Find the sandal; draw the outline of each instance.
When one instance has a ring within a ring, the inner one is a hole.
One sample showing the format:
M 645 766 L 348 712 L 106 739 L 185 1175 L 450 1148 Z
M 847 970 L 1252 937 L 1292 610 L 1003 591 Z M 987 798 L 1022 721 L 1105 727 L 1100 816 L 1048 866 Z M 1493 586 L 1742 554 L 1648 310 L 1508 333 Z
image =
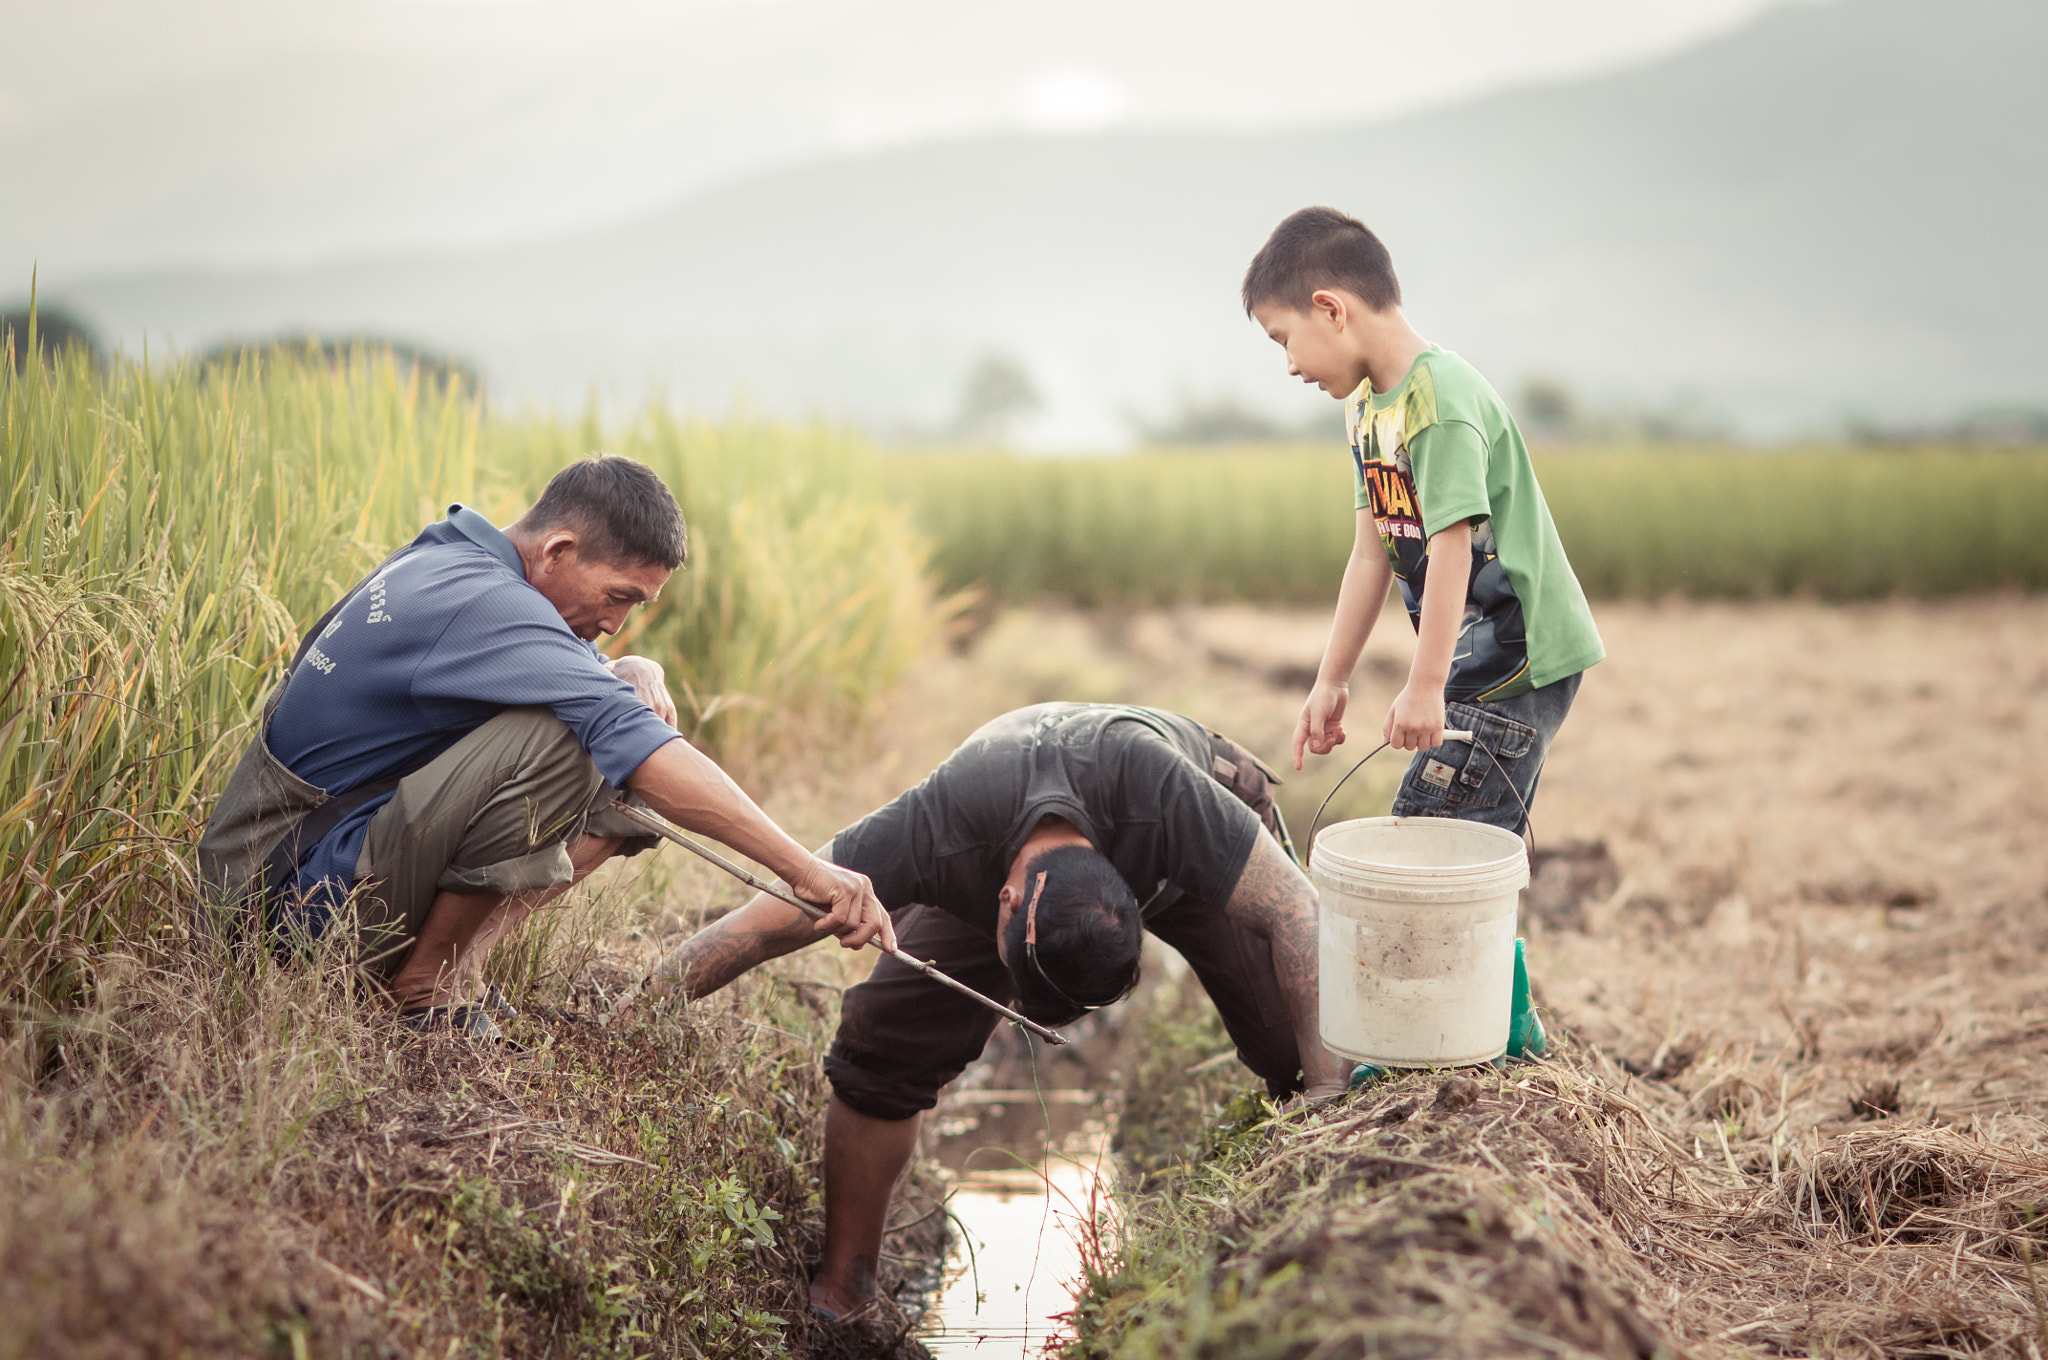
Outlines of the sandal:
M 400 1011 L 396 1018 L 401 1027 L 418 1034 L 451 1033 L 481 1043 L 496 1043 L 516 1050 L 521 1047 L 510 1042 L 483 1006 L 469 1004 L 414 1007 Z

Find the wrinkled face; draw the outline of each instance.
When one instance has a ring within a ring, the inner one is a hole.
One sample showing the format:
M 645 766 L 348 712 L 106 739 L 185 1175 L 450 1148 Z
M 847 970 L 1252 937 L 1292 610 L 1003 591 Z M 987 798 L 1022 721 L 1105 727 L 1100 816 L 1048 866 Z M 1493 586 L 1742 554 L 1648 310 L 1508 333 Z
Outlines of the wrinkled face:
M 1366 365 L 1356 352 L 1354 303 L 1332 290 L 1317 290 L 1307 312 L 1276 302 L 1261 303 L 1253 309 L 1253 318 L 1272 340 L 1284 348 L 1288 373 L 1340 400 L 1349 396 L 1366 377 Z
M 588 642 L 619 631 L 633 606 L 654 599 L 672 571 L 659 563 L 621 565 L 584 555 L 572 529 L 548 531 L 537 554 L 528 561 L 528 581 L 554 606 L 577 637 Z

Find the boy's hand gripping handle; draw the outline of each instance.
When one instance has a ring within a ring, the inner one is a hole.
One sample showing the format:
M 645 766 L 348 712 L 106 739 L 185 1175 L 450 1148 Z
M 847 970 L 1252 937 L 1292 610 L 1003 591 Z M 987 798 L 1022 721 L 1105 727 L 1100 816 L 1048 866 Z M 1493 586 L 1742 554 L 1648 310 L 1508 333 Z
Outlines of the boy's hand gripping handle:
M 1368 761 L 1388 747 L 1390 743 L 1382 742 L 1352 767 L 1331 789 L 1319 806 L 1311 827 L 1308 842 L 1312 854 L 1315 840 L 1324 813 L 1339 789 Z M 1443 732 L 1438 744 L 1455 741 L 1475 745 L 1498 763 L 1491 749 L 1470 730 L 1446 728 Z M 1528 838 L 1532 855 L 1534 850 L 1533 820 L 1523 799 L 1510 780 L 1507 789 L 1522 809 L 1525 823 L 1529 825 Z

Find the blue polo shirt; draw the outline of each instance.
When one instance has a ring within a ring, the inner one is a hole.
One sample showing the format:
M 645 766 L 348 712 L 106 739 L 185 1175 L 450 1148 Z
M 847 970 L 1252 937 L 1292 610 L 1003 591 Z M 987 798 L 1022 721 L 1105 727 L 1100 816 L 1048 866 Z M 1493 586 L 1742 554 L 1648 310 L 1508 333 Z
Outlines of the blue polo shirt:
M 570 728 L 610 785 L 621 787 L 655 749 L 681 736 L 608 669 L 593 644 L 578 639 L 549 601 L 528 583 L 515 545 L 482 516 L 458 504 L 353 595 L 296 666 L 267 735 L 272 754 L 297 776 L 333 795 L 381 778 L 415 772 L 509 706 L 546 705 Z M 339 896 L 351 885 L 369 821 L 390 793 L 355 809 L 302 859 L 295 887 L 322 900 Z

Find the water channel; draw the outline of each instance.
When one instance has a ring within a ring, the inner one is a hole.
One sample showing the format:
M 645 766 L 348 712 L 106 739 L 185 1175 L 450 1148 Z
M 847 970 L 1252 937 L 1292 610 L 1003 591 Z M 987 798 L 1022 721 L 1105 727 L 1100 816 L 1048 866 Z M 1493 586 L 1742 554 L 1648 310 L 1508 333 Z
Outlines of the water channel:
M 1113 1233 L 1112 1112 L 1101 1089 L 1022 1086 L 950 1091 L 930 1122 L 927 1149 L 946 1185 L 952 1223 L 942 1288 L 916 1333 L 933 1356 L 1013 1357 L 1040 1354 L 1061 1335 L 1079 1283 L 1087 1244 Z

